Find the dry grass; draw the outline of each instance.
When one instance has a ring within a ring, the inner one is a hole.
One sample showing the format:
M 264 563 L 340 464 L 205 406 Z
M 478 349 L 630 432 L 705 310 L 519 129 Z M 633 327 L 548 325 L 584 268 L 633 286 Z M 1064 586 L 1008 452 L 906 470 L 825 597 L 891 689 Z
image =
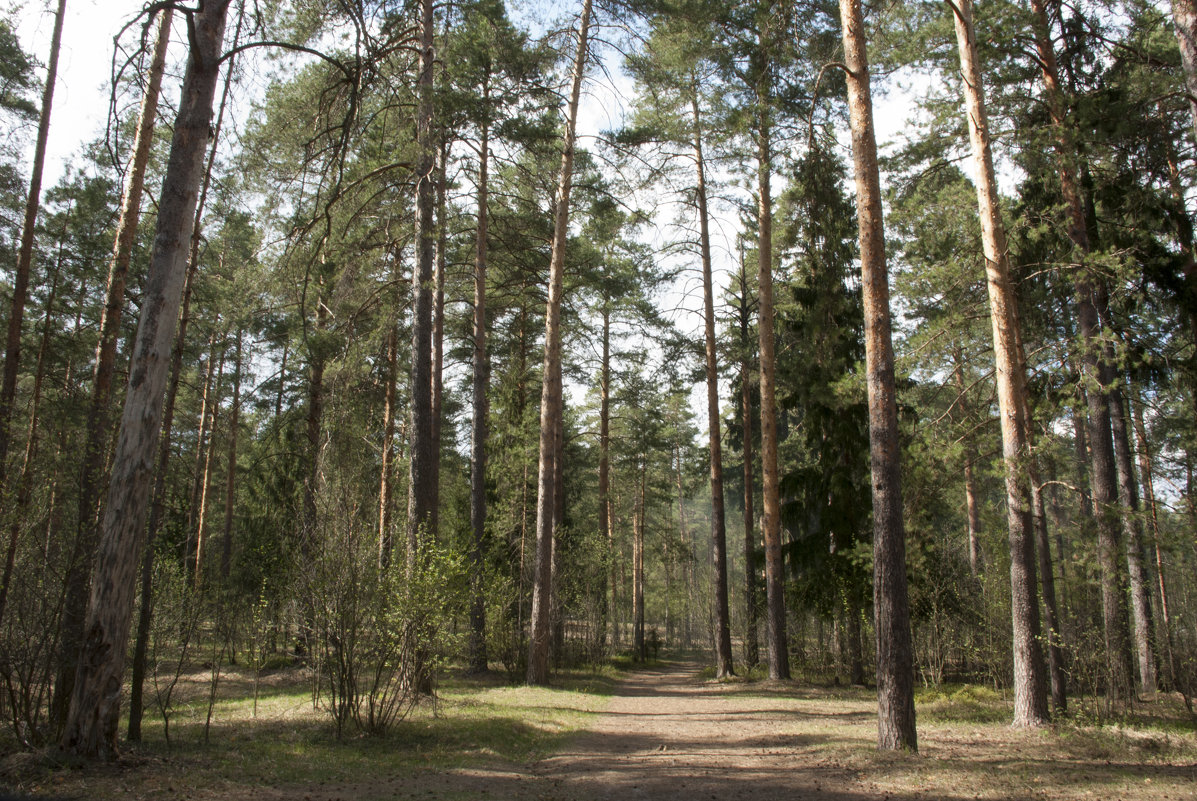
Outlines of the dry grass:
M 312 704 L 309 676 L 295 668 L 263 675 L 256 719 L 252 715 L 252 675 L 230 668 L 222 680 L 207 743 L 203 739 L 210 672 L 196 667 L 181 681 L 171 747 L 164 744 L 161 720 L 147 716 L 144 744 L 129 748 L 118 765 L 80 766 L 57 762 L 53 755 L 11 755 L 0 764 L 0 787 L 38 797 L 94 799 L 173 799 L 568 798 L 606 798 L 627 788 L 613 784 L 657 764 L 656 756 L 687 755 L 675 768 L 690 784 L 679 798 L 740 795 L 736 771 L 722 770 L 727 764 L 742 765 L 743 776 L 775 776 L 776 786 L 756 789 L 751 798 L 1120 799 L 1149 801 L 1197 798 L 1197 733 L 1177 700 L 1163 695 L 1141 704 L 1121 722 L 1099 726 L 1082 718 L 1067 719 L 1046 730 L 1011 729 L 1009 701 L 991 690 L 969 685 L 919 693 L 919 754 L 877 752 L 875 702 L 869 691 L 759 681 L 716 684 L 678 669 L 657 670 L 660 679 L 632 679 L 637 697 L 610 699 L 619 677 L 614 671 L 566 674 L 554 689 L 512 687 L 496 675 L 469 678 L 452 673 L 441 683 L 437 702 L 419 707 L 388 737 L 335 736 L 327 714 Z M 605 748 L 610 773 L 581 774 L 574 764 Z M 630 734 L 637 717 L 669 721 L 654 734 Z M 667 786 L 646 798 L 673 798 Z

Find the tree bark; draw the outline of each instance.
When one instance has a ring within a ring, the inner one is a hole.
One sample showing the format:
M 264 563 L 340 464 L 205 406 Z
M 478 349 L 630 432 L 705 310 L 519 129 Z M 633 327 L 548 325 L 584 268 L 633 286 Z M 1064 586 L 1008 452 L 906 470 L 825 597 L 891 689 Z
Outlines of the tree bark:
M 746 664 L 751 668 L 759 663 L 758 621 L 756 549 L 754 495 L 754 475 L 753 418 L 751 404 L 749 351 L 751 344 L 749 328 L 750 322 L 749 290 L 745 264 L 741 253 L 739 280 L 741 295 L 739 314 L 741 357 L 740 371 L 741 385 L 741 423 L 743 431 L 743 476 L 744 488 L 743 507 L 744 511 L 745 605 L 746 610 L 745 639 Z
M 980 515 L 977 497 L 974 464 L 975 456 L 974 445 L 971 436 L 964 441 L 965 453 L 964 478 L 967 528 L 967 544 L 970 572 L 975 578 L 979 571 L 979 546 L 978 537 L 980 526 Z M 958 391 L 960 395 L 958 402 L 963 405 L 966 388 L 963 370 L 963 356 L 958 347 L 954 354 L 955 364 L 954 375 Z
M 1195 136 L 1197 136 L 1197 4 L 1192 0 L 1172 0 L 1172 7 L 1174 22 L 1174 28 L 1180 51 L 1188 103 Z
M 97 497 L 102 479 L 106 441 L 110 438 L 112 425 L 109 416 L 111 388 L 124 305 L 126 280 L 139 222 L 145 174 L 153 138 L 159 97 L 170 33 L 173 10 L 167 9 L 161 13 L 156 41 L 147 78 L 147 89 L 142 101 L 126 182 L 108 275 L 105 304 L 102 309 L 84 451 L 79 494 L 78 539 L 86 545 L 80 551 L 84 577 L 93 557 L 98 521 Z M 86 601 L 86 586 L 79 593 L 79 612 Z
M 691 102 L 696 170 L 696 199 L 703 275 L 705 356 L 709 442 L 709 468 L 712 499 L 711 534 L 713 549 L 716 678 L 723 678 L 734 674 L 729 622 L 726 536 L 718 384 L 711 249 L 703 147 L 703 133 L 697 98 L 697 83 L 692 81 Z
M 647 454 L 642 454 L 640 468 L 640 485 L 633 514 L 633 586 L 632 590 L 633 610 L 633 650 L 636 661 L 641 662 L 646 661 L 645 621 L 644 556 Z
M 219 58 L 229 0 L 208 0 L 200 11 L 192 12 L 191 46 L 159 210 L 156 236 L 133 353 L 128 386 L 85 625 L 85 637 L 66 726 L 60 743 L 65 751 L 89 758 L 116 756 L 121 690 L 137 566 L 144 545 L 145 515 L 162 411 L 169 352 L 177 320 L 186 267 L 187 240 L 191 232 L 213 112 L 213 102 L 220 64 Z
M 190 237 L 190 249 L 182 293 L 182 301 L 175 341 L 171 354 L 170 377 L 162 417 L 162 428 L 151 500 L 145 552 L 141 570 L 141 589 L 131 682 L 128 739 L 139 742 L 143 705 L 143 688 L 153 605 L 152 571 L 155 542 L 161 529 L 165 514 L 167 469 L 170 460 L 175 406 L 183 368 L 183 359 L 190 319 L 192 292 L 198 270 L 198 253 L 202 220 L 232 80 L 234 59 L 230 59 L 226 72 L 212 136 Z M 234 43 L 238 40 L 243 20 L 239 15 Z M 287 362 L 284 351 L 283 366 Z
M 6 549 L 3 576 L 0 580 L 0 621 L 2 621 L 13 574 L 21 527 L 25 521 L 31 499 L 33 471 L 33 461 L 37 453 L 41 398 L 45 369 L 45 361 L 51 333 L 52 314 L 62 269 L 62 250 L 60 246 L 56 267 L 53 271 L 45 311 L 30 402 L 30 417 L 12 517 L 9 523 L 9 541 Z
M 6 468 L 11 439 L 12 418 L 19 368 L 23 319 L 32 264 L 34 239 L 40 206 L 40 195 L 58 65 L 66 0 L 59 0 L 56 13 L 50 48 L 46 79 L 43 91 L 39 123 L 16 268 L 13 276 L 12 297 L 8 322 L 3 376 L 0 380 L 0 492 L 6 491 L 7 483 Z
M 407 531 L 407 559 L 409 570 L 414 566 L 420 540 L 435 541 L 437 514 L 435 427 L 433 420 L 433 358 L 434 274 L 436 227 L 434 222 L 436 145 L 433 139 L 433 73 L 435 61 L 433 11 L 433 0 L 421 0 L 419 75 L 417 87 L 417 155 L 414 178 L 416 186 L 415 213 L 415 265 L 412 278 L 413 310 L 411 345 L 411 395 L 409 483 Z
M 240 403 L 242 368 L 243 331 L 238 328 L 235 349 L 233 395 L 230 411 L 225 502 L 225 509 L 220 566 L 220 577 L 227 582 L 231 570 L 236 483 L 238 431 L 240 419 Z
M 1115 384 L 1110 387 L 1109 403 L 1124 536 L 1134 628 L 1133 635 L 1139 665 L 1140 689 L 1145 694 L 1155 693 L 1158 688 L 1156 658 L 1151 597 L 1151 581 L 1146 561 L 1138 490 L 1130 444 L 1129 428 L 1122 390 Z M 1107 360 L 1112 359 L 1112 353 L 1107 351 Z
M 548 682 L 548 664 L 551 634 L 552 568 L 551 562 L 557 513 L 556 458 L 562 423 L 561 370 L 561 302 L 564 289 L 564 261 L 567 238 L 579 99 L 588 48 L 592 0 L 584 0 L 579 25 L 577 41 L 555 204 L 554 232 L 550 264 L 540 422 L 535 568 L 534 573 L 527 683 L 541 686 Z
M 384 407 L 383 434 L 380 473 L 378 553 L 377 563 L 380 570 L 386 570 L 391 566 L 394 547 L 392 531 L 392 482 L 395 429 L 398 333 L 392 320 L 389 324 L 386 349 L 386 380 Z
M 1074 278 L 1082 362 L 1089 415 L 1088 435 L 1092 468 L 1091 476 L 1098 535 L 1098 554 L 1102 577 L 1103 620 L 1109 673 L 1107 684 L 1109 700 L 1128 697 L 1132 691 L 1129 636 L 1125 606 L 1125 586 L 1120 561 L 1117 521 L 1113 517 L 1118 494 L 1111 437 L 1108 391 L 1110 382 L 1099 338 L 1098 288 L 1083 265 Z M 1053 129 L 1061 189 L 1067 213 L 1069 238 L 1076 252 L 1085 260 L 1090 252 L 1089 233 L 1074 165 L 1076 150 L 1071 130 L 1065 117 L 1065 108 L 1044 0 L 1031 0 L 1033 32 Z
M 223 384 L 223 373 L 226 354 L 222 335 L 219 340 L 221 353 L 219 360 L 210 402 L 211 409 L 209 437 L 206 449 L 201 449 L 203 460 L 198 482 L 199 492 L 196 515 L 195 544 L 193 559 L 193 587 L 198 592 L 202 585 L 204 548 L 206 544 L 208 497 L 211 487 L 212 470 L 215 457 L 217 428 Z
M 484 672 L 487 668 L 485 597 L 484 585 L 485 569 L 487 500 L 486 495 L 487 451 L 489 432 L 489 412 L 488 393 L 490 377 L 490 363 L 487 348 L 487 290 L 488 234 L 489 126 L 485 121 L 481 127 L 479 147 L 479 169 L 477 191 L 477 221 L 475 247 L 473 341 L 473 419 L 470 485 L 472 542 L 470 583 L 471 587 L 470 633 L 468 662 L 471 672 Z M 489 108 L 489 82 L 486 82 L 483 95 L 484 107 Z
M 609 607 L 605 611 L 604 620 L 609 619 L 612 630 L 612 646 L 617 647 L 619 642 L 617 616 L 617 584 L 615 570 L 614 528 L 612 524 L 610 488 L 610 328 L 610 314 L 609 301 L 605 298 L 601 312 L 602 318 L 600 381 L 600 412 L 598 498 L 599 529 L 607 544 L 608 580 L 610 587 Z
M 1143 487 L 1143 494 L 1151 529 L 1160 604 L 1162 636 L 1156 639 L 1163 642 L 1168 669 L 1168 679 L 1167 688 L 1175 689 L 1178 681 L 1176 660 L 1174 652 L 1167 585 L 1165 578 L 1155 497 L 1152 464 L 1146 429 L 1143 417 L 1143 402 L 1135 402 L 1132 408 L 1132 416 L 1136 437 L 1138 457 Z
M 899 438 L 887 268 L 884 244 L 883 218 L 864 25 L 860 0 L 840 0 L 856 187 L 861 266 L 861 282 L 864 313 L 874 532 L 874 604 L 878 697 L 878 748 L 918 750 L 913 692 L 913 658 L 907 588 Z
M 767 635 L 770 679 L 790 679 L 784 593 L 784 569 L 781 548 L 780 501 L 778 451 L 777 410 L 775 397 L 774 322 L 772 275 L 772 216 L 771 175 L 772 165 L 770 103 L 773 94 L 767 61 L 756 89 L 758 109 L 757 152 L 758 230 L 758 317 L 762 479 L 763 483 L 763 530 L 765 549 Z M 763 57 L 767 48 L 768 33 L 762 31 L 757 41 Z
M 446 257 L 447 237 L 446 206 L 446 175 L 449 144 L 446 138 L 440 144 L 437 151 L 436 180 L 436 255 L 434 267 L 434 293 L 431 378 L 432 418 L 432 439 L 433 457 L 432 461 L 433 523 L 432 529 L 436 531 L 438 527 L 440 500 L 440 473 L 442 446 L 441 436 L 443 419 L 443 374 L 444 350 Z

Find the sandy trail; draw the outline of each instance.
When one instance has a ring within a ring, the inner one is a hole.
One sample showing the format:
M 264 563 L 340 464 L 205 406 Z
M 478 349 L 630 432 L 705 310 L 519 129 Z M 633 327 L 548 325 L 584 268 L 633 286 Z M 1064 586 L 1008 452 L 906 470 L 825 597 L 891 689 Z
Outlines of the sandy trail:
M 632 674 L 619 688 L 607 711 L 585 732 L 581 733 L 561 752 L 531 766 L 532 775 L 549 786 L 540 788 L 544 798 L 611 800 L 660 799 L 848 799 L 865 797 L 852 771 L 811 758 L 797 761 L 795 753 L 815 744 L 811 735 L 786 735 L 803 716 L 790 698 L 728 693 L 727 687 L 697 680 L 698 664 L 673 663 Z M 871 725 L 860 712 L 845 712 L 843 721 Z

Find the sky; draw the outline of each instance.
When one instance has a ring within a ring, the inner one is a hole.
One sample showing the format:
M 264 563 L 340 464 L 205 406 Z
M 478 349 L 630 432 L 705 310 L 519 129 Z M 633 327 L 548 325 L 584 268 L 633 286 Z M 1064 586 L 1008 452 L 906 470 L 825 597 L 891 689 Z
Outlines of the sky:
M 53 186 L 62 175 L 67 161 L 80 152 L 83 144 L 101 133 L 107 118 L 109 103 L 108 85 L 111 72 L 114 35 L 144 7 L 142 0 L 67 0 L 59 68 L 52 109 L 44 187 Z M 25 0 L 23 10 L 15 17 L 17 33 L 24 48 L 43 64 L 47 62 L 53 29 L 55 4 L 46 0 Z M 28 149 L 32 157 L 33 137 L 31 133 Z
M 43 188 L 52 187 L 62 176 L 68 163 L 78 157 L 86 143 L 103 135 L 109 111 L 109 91 L 115 35 L 143 9 L 144 0 L 68 0 L 58 78 L 56 84 Z M 594 147 L 593 136 L 620 126 L 633 85 L 622 71 L 617 57 L 608 52 L 603 58 L 603 69 L 589 69 L 580 113 L 579 128 L 582 146 Z M 22 45 L 43 63 L 47 60 L 53 25 L 55 0 L 26 0 L 15 18 Z M 682 331 L 701 337 L 701 286 L 697 270 L 690 270 L 660 302 L 670 311 L 666 313 Z M 912 94 L 897 89 L 879 96 L 875 112 L 878 141 L 883 145 L 907 128 Z M 735 239 L 739 227 L 734 215 L 712 221 L 715 253 L 715 278 L 717 297 L 730 282 L 730 274 L 736 267 Z M 669 223 L 678 217 L 677 208 L 662 208 L 656 240 L 661 242 Z M 164 102 L 173 105 L 179 90 L 177 77 L 164 83 Z M 183 52 L 182 33 L 177 23 L 170 50 L 176 58 Z M 548 9 L 524 5 L 523 13 L 538 16 Z M 846 131 L 841 143 L 846 164 L 851 162 Z M 705 402 L 700 386 L 695 386 L 694 406 Z M 133 29 L 125 34 L 126 43 L 132 42 L 139 32 Z M 34 135 L 30 131 L 27 150 L 31 159 Z M 551 7 L 559 14 L 561 7 L 555 4 Z M 580 386 L 572 395 L 585 391 Z

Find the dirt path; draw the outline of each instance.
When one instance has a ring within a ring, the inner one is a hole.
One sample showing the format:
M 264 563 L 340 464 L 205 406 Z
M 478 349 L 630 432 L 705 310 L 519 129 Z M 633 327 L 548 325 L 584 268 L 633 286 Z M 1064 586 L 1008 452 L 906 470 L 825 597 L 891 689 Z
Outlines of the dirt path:
M 620 688 L 610 706 L 593 727 L 576 738 L 566 750 L 532 766 L 532 773 L 551 788 L 542 797 L 605 800 L 651 799 L 658 801 L 705 799 L 846 799 L 863 797 L 852 771 L 819 759 L 816 742 L 808 735 L 787 735 L 801 716 L 790 697 L 727 692 L 728 687 L 697 680 L 698 664 L 674 663 L 633 674 Z M 847 712 L 836 722 L 873 725 L 857 712 Z M 809 746 L 815 747 L 805 760 L 795 757 Z
M 1192 758 L 1191 735 L 1105 733 L 1091 737 L 1012 729 L 1003 723 L 921 720 L 919 755 L 876 751 L 875 701 L 870 693 L 837 691 L 786 683 L 723 684 L 700 680 L 698 663 L 682 661 L 628 674 L 603 713 L 555 754 L 527 765 L 498 761 L 485 766 L 364 774 L 353 783 L 265 788 L 225 788 L 191 796 L 211 801 L 384 801 L 808 801 L 1034 799 L 1157 801 L 1197 797 L 1197 765 Z

